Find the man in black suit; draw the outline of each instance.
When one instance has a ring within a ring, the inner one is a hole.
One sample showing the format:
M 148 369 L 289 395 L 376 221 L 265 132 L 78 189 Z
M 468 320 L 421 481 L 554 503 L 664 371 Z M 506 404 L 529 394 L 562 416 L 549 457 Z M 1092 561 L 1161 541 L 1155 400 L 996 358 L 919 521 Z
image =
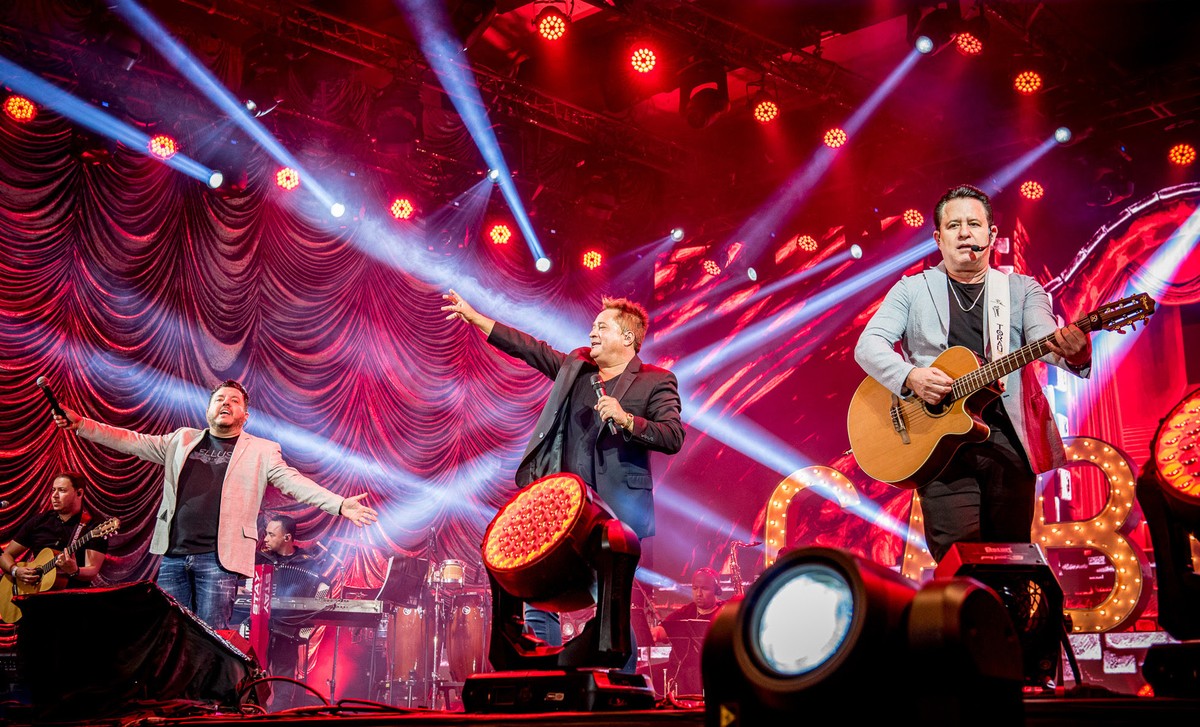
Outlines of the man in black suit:
M 482 315 L 451 289 L 441 310 L 449 312 L 447 318 L 466 321 L 486 334 L 489 345 L 520 359 L 555 381 L 517 470 L 516 484 L 522 487 L 551 473 L 566 472 L 578 475 L 640 539 L 655 534 L 650 457 L 652 450 L 672 455 L 680 450 L 684 439 L 677 379 L 670 371 L 644 363 L 637 357 L 647 330 L 648 318 L 645 308 L 629 300 L 604 298 L 589 335 L 590 345 L 564 354 L 548 344 Z M 526 623 L 537 636 L 553 646 L 562 644 L 557 616 L 526 607 Z M 597 398 L 591 379 L 598 375 L 607 394 Z

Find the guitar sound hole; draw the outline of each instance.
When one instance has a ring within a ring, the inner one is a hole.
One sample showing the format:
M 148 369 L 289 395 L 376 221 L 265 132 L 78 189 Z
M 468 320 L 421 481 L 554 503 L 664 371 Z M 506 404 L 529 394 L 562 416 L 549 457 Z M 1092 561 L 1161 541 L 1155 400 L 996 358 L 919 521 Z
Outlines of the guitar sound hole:
M 952 402 L 948 396 L 936 404 L 931 404 L 925 403 L 924 406 L 930 417 L 939 417 L 943 415 L 951 408 Z

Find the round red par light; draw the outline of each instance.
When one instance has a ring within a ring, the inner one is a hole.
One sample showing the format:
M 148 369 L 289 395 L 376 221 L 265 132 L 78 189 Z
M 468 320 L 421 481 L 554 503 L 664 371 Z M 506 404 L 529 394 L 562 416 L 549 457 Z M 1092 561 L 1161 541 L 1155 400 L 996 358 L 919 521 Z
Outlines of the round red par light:
M 601 253 L 595 250 L 589 250 L 583 254 L 582 261 L 583 266 L 589 270 L 593 270 L 599 267 L 602 263 L 603 258 Z
M 638 47 L 631 54 L 630 61 L 633 69 L 639 73 L 648 73 L 654 69 L 657 61 L 656 55 L 653 50 L 647 47 Z
M 411 219 L 415 211 L 415 208 L 412 202 L 406 198 L 396 198 L 391 204 L 389 210 L 393 217 L 398 220 L 406 220 Z
M 1020 186 L 1020 193 L 1024 198 L 1032 201 L 1040 199 L 1045 195 L 1045 189 L 1041 184 L 1032 180 L 1024 181 Z
M 535 17 L 534 24 L 542 38 L 549 41 L 555 41 L 560 39 L 565 35 L 569 19 L 560 9 L 554 6 L 547 6 Z
M 153 136 L 149 141 L 148 146 L 149 152 L 154 156 L 164 160 L 171 158 L 178 152 L 178 146 L 176 141 L 170 136 L 163 134 Z
M 964 32 L 958 34 L 955 38 L 955 46 L 959 53 L 968 57 L 974 57 L 980 55 L 983 50 L 983 43 L 979 38 L 969 33 Z
M 283 167 L 278 170 L 276 174 L 276 183 L 278 187 L 286 191 L 290 191 L 298 187 L 301 182 L 299 173 L 294 169 L 287 167 Z
M 1168 153 L 1168 160 L 1173 164 L 1180 166 L 1187 166 L 1192 164 L 1197 159 L 1197 150 L 1193 145 L 1186 143 L 1180 143 L 1172 147 Z
M 489 231 L 489 237 L 494 244 L 503 245 L 508 243 L 512 236 L 512 230 L 505 224 L 500 223 L 492 226 Z
M 1019 72 L 1015 77 L 1013 85 L 1015 90 L 1024 95 L 1031 95 L 1041 89 L 1043 82 L 1041 75 L 1037 71 L 1028 70 Z
M 823 138 L 823 142 L 827 147 L 835 149 L 845 145 L 848 140 L 848 135 L 842 128 L 832 128 L 826 132 Z
M 37 106 L 30 99 L 17 95 L 11 95 L 6 100 L 4 104 L 4 111 L 11 119 L 19 123 L 27 123 L 33 120 L 37 114 Z
M 765 124 L 770 122 L 779 116 L 779 106 L 772 100 L 768 99 L 764 99 L 757 102 L 753 111 L 754 118 L 759 122 Z
M 914 228 L 920 228 L 924 223 L 924 217 L 918 210 L 910 208 L 910 209 L 905 210 L 902 216 L 904 223 L 908 226 Z

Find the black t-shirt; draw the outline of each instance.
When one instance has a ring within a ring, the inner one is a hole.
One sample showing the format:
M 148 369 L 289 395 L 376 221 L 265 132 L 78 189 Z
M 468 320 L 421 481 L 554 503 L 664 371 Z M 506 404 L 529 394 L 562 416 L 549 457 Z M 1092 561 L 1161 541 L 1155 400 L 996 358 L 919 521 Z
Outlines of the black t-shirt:
M 592 377 L 598 373 L 598 368 L 592 364 L 585 364 L 575 381 L 567 401 L 564 406 L 565 418 L 563 449 L 563 470 L 578 475 L 589 487 L 595 488 L 595 454 L 598 438 L 603 435 L 608 436 L 607 425 L 601 421 L 594 407 L 598 398 L 591 382 Z M 616 388 L 623 373 L 604 383 L 604 390 L 610 395 Z
M 981 298 L 986 296 L 984 282 L 970 284 L 960 282 L 948 277 L 949 282 L 950 306 L 950 322 L 948 334 L 948 346 L 962 346 L 969 349 L 986 362 L 984 334 L 986 302 Z M 985 422 L 994 425 L 1007 422 L 1007 416 L 998 398 L 984 408 L 981 414 Z
M 64 521 L 53 510 L 40 514 L 25 522 L 13 537 L 14 541 L 30 549 L 24 561 L 32 560 L 45 548 L 62 551 L 98 523 L 90 522 L 79 528 L 82 512 Z M 90 550 L 100 553 L 108 553 L 108 541 L 103 538 L 91 538 L 75 552 L 76 563 L 82 568 L 86 562 L 85 551 Z M 88 582 L 78 581 L 73 578 L 68 580 L 68 587 L 82 587 L 90 585 Z
M 189 455 L 180 475 L 176 496 L 176 508 L 170 532 L 168 555 L 177 556 L 215 552 L 223 483 L 238 437 L 220 438 L 209 432 Z

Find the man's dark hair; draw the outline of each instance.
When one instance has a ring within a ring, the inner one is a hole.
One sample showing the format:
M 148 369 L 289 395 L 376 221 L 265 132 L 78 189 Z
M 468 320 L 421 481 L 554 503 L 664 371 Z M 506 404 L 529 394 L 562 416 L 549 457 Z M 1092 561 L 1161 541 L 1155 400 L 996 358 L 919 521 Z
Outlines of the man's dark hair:
M 940 229 L 941 220 L 944 207 L 953 199 L 974 199 L 981 202 L 986 212 L 987 224 L 989 228 L 993 225 L 993 213 L 989 196 L 981 190 L 973 186 L 964 184 L 949 189 L 936 204 L 934 214 L 935 229 Z
M 280 522 L 282 531 L 286 535 L 291 535 L 295 540 L 296 528 L 296 523 L 295 519 L 286 515 L 278 514 L 270 517 L 267 523 L 274 522 Z
M 210 394 L 210 401 L 215 394 L 222 388 L 232 388 L 238 391 L 242 394 L 246 409 L 249 410 L 250 404 L 250 396 L 247 391 L 241 383 L 235 380 L 230 379 L 224 381 L 213 388 Z
M 64 471 L 56 474 L 52 480 L 52 482 L 63 477 L 68 480 L 76 491 L 82 493 L 85 488 L 87 483 L 82 474 L 76 472 Z
M 618 312 L 616 319 L 623 332 L 628 331 L 632 333 L 634 338 L 634 347 L 635 353 L 639 352 L 645 337 L 648 327 L 648 315 L 646 309 L 641 305 L 626 298 L 616 298 L 602 297 L 602 305 L 604 309 L 613 309 Z

